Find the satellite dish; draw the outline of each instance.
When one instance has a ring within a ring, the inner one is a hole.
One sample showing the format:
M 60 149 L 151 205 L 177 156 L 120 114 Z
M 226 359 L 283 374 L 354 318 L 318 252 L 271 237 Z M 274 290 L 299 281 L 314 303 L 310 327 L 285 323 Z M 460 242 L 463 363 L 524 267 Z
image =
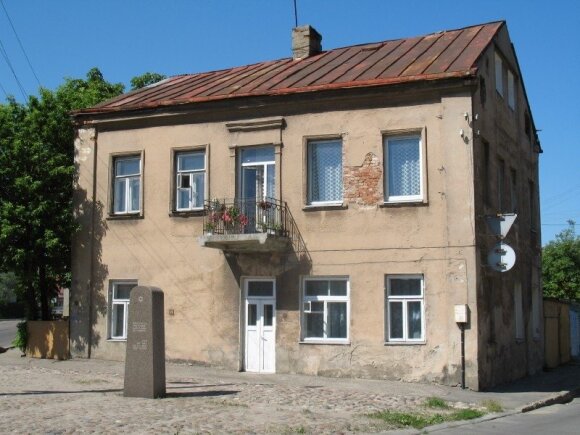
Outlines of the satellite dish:
M 501 272 L 505 272 L 510 270 L 514 266 L 516 258 L 516 255 L 512 247 L 503 242 L 499 242 L 489 251 L 487 259 L 488 261 L 488 265 L 496 271 Z

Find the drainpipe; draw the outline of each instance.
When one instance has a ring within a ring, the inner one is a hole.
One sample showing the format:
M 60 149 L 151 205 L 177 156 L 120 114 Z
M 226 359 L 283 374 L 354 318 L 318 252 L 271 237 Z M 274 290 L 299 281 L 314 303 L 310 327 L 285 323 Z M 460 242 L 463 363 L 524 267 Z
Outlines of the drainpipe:
M 465 323 L 460 323 L 461 335 L 461 388 L 464 389 L 466 388 L 465 381 Z

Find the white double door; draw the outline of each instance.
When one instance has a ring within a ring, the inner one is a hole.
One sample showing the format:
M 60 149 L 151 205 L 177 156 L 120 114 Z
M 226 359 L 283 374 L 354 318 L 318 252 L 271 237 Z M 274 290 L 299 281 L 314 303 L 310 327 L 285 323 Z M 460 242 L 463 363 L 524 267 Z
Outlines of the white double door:
M 249 372 L 266 373 L 275 373 L 275 368 L 276 305 L 275 292 L 275 279 L 248 279 L 245 283 L 245 370 Z

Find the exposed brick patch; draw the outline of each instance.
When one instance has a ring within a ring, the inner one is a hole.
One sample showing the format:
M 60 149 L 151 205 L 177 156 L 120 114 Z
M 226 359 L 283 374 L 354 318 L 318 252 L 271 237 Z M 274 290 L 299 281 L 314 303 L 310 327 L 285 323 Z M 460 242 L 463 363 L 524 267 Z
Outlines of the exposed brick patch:
M 379 157 L 370 152 L 367 153 L 361 166 L 345 166 L 343 170 L 344 194 L 345 201 L 349 203 L 355 203 L 361 205 L 375 205 L 381 200 L 382 196 L 381 180 L 382 176 L 382 165 Z

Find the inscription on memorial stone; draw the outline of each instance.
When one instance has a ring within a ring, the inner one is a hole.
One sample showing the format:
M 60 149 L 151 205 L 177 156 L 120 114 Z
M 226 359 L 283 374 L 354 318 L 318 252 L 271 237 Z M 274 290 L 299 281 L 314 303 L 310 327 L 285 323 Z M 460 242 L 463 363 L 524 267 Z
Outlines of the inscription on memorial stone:
M 147 323 L 145 322 L 139 322 L 135 321 L 131 323 L 133 324 L 132 328 L 133 332 L 146 332 L 147 328 Z

